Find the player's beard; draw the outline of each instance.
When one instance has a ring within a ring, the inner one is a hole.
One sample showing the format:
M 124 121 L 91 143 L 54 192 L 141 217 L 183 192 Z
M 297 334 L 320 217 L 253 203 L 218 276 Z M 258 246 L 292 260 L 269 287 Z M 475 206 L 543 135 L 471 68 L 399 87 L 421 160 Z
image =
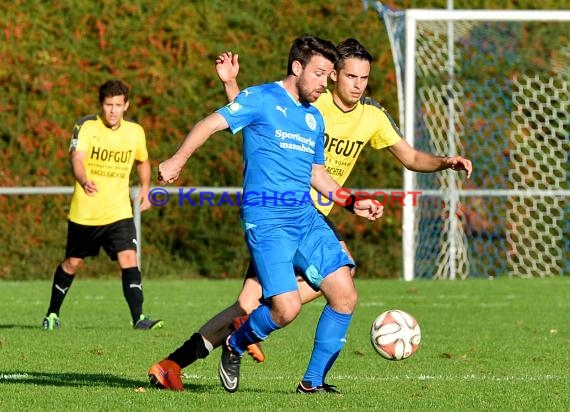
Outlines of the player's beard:
M 314 103 L 318 98 L 327 88 L 312 88 L 307 87 L 303 79 L 299 79 L 297 86 L 299 97 L 299 101 L 302 102 Z

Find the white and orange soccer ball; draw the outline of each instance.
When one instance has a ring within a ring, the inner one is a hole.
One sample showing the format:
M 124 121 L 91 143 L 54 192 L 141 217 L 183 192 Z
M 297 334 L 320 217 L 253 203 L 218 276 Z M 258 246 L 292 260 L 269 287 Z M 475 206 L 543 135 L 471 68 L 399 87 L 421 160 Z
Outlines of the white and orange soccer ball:
M 384 358 L 390 360 L 402 360 L 408 358 L 418 350 L 421 339 L 421 333 L 419 325 L 415 318 L 407 312 L 400 310 L 389 310 L 379 315 L 375 320 L 372 325 L 370 333 L 371 342 L 376 351 Z

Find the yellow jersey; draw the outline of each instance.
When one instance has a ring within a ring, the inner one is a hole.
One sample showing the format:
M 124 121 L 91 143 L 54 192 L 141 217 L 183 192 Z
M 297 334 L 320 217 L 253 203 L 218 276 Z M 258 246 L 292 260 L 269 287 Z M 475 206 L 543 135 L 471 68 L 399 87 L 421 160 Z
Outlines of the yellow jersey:
M 99 116 L 93 115 L 81 118 L 75 124 L 70 147 L 70 151 L 85 152 L 84 166 L 88 180 L 93 181 L 97 184 L 98 192 L 93 196 L 88 196 L 84 191 L 79 182 L 75 182 L 68 219 L 74 223 L 91 226 L 100 226 L 116 222 L 133 216 L 130 194 L 130 174 L 135 161 L 145 162 L 148 158 L 144 129 L 139 124 L 127 119 L 122 120 L 118 129 L 113 130 L 105 125 Z
M 355 107 L 347 112 L 342 111 L 334 102 L 330 91 L 322 94 L 314 104 L 322 114 L 325 124 L 325 165 L 328 172 L 335 181 L 341 186 L 345 183 L 364 147 L 369 143 L 376 150 L 391 146 L 399 142 L 402 138 L 401 132 L 387 112 L 377 101 L 368 97 L 362 97 Z M 333 203 L 324 198 L 312 188 L 311 194 L 314 204 L 324 215 L 328 215 L 332 209 Z

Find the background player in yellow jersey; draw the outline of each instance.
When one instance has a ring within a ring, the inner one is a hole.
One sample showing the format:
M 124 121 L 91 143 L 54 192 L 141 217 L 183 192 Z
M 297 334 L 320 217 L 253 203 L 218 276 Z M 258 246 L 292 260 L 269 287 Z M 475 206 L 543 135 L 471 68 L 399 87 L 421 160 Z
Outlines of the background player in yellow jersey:
M 102 85 L 99 90 L 100 114 L 83 117 L 75 123 L 70 148 L 70 157 L 75 184 L 68 219 L 68 227 L 65 257 L 54 273 L 50 304 L 42 326 L 47 330 L 54 330 L 60 326 L 59 315 L 60 309 L 72 283 L 74 276 L 83 264 L 84 259 L 89 256 L 97 256 L 101 246 L 112 260 L 118 261 L 122 274 L 123 293 L 130 309 L 133 325 L 137 329 L 152 329 L 161 327 L 164 321 L 148 319 L 143 313 L 143 295 L 140 271 L 138 267 L 136 251 L 137 247 L 129 184 L 132 165 L 136 163 L 141 189 L 136 199 L 142 211 L 149 209 L 151 205 L 148 199 L 151 171 L 143 128 L 138 124 L 123 117 L 129 106 L 129 89 L 122 81 L 112 80 Z
M 472 169 L 471 161 L 460 156 L 442 157 L 416 150 L 406 142 L 388 113 L 375 100 L 363 96 L 367 86 L 373 57 L 356 39 L 347 39 L 337 46 L 340 57 L 330 75 L 334 89 L 321 95 L 314 104 L 322 113 L 325 123 L 325 145 L 326 167 L 333 179 L 342 186 L 350 174 L 362 150 L 368 143 L 375 149 L 387 148 L 397 160 L 410 170 L 418 172 L 434 172 L 446 169 L 466 171 L 469 179 Z M 231 329 L 239 327 L 241 316 L 249 314 L 258 306 L 261 295 L 261 288 L 250 265 L 242 289 L 236 302 L 208 321 L 181 346 L 166 358 L 152 366 L 149 372 L 150 381 L 158 387 L 176 390 L 184 390 L 180 379 L 181 369 L 191 364 L 197 359 L 206 357 L 212 349 L 221 345 Z M 230 102 L 240 92 L 236 80 L 239 69 L 238 55 L 228 52 L 219 56 L 216 62 L 216 68 Z M 320 296 L 320 292 L 316 292 L 299 277 L 299 290 L 303 304 Z M 332 208 L 332 202 L 319 201 L 313 189 L 313 198 L 316 208 L 326 216 Z M 258 361 L 264 361 L 264 355 L 259 345 L 253 345 L 248 348 L 249 353 Z M 336 234 L 343 248 L 349 253 L 345 242 L 329 220 L 325 218 Z M 311 388 L 303 388 L 302 392 L 312 393 Z

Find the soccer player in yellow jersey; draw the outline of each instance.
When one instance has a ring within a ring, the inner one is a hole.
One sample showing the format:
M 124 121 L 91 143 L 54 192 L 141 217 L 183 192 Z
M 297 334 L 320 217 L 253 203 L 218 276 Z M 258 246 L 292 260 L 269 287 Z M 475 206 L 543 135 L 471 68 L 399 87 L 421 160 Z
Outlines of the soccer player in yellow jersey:
M 434 172 L 446 169 L 466 172 L 469 179 L 472 169 L 471 161 L 460 156 L 443 157 L 415 150 L 404 139 L 388 113 L 375 100 L 363 96 L 368 82 L 372 58 L 366 49 L 355 39 L 347 39 L 337 46 L 340 58 L 330 76 L 334 89 L 321 95 L 314 104 L 322 114 L 325 122 L 325 144 L 326 168 L 335 181 L 342 186 L 350 174 L 362 150 L 369 144 L 375 149 L 387 148 L 397 160 L 410 170 L 418 172 Z M 184 390 L 179 372 L 197 359 L 206 357 L 213 348 L 220 346 L 232 328 L 236 329 L 243 320 L 242 316 L 251 313 L 258 305 L 262 295 L 260 286 L 250 265 L 240 294 L 236 302 L 209 320 L 181 346 L 166 358 L 152 366 L 149 372 L 150 381 L 159 388 L 178 390 Z M 236 80 L 239 69 L 238 55 L 228 52 L 219 56 L 216 62 L 216 68 L 230 102 L 240 92 Z M 303 304 L 320 296 L 320 292 L 316 292 L 299 277 L 299 290 Z M 303 380 L 297 389 L 299 393 L 334 392 L 329 385 L 314 387 Z M 313 199 L 316 207 L 325 216 L 331 211 L 332 203 L 316 196 L 313 189 Z M 258 343 L 247 348 L 256 361 L 264 361 L 264 355 Z M 344 249 L 350 254 L 345 243 L 330 221 L 325 217 Z
M 164 321 L 148 319 L 143 313 L 143 295 L 141 277 L 136 255 L 137 243 L 129 187 L 131 169 L 135 162 L 141 186 L 136 201 L 140 203 L 141 212 L 151 207 L 148 199 L 151 171 L 146 144 L 145 132 L 139 124 L 123 117 L 129 106 L 129 89 L 122 81 L 112 80 L 102 85 L 99 90 L 100 114 L 83 117 L 75 123 L 70 148 L 72 171 L 75 180 L 69 215 L 65 258 L 54 273 L 50 304 L 43 322 L 44 330 L 54 330 L 60 326 L 59 314 L 61 307 L 76 274 L 83 264 L 84 259 L 89 256 L 98 256 L 101 246 L 111 259 L 118 262 L 122 272 L 123 293 L 130 310 L 134 329 L 153 329 L 162 327 Z

